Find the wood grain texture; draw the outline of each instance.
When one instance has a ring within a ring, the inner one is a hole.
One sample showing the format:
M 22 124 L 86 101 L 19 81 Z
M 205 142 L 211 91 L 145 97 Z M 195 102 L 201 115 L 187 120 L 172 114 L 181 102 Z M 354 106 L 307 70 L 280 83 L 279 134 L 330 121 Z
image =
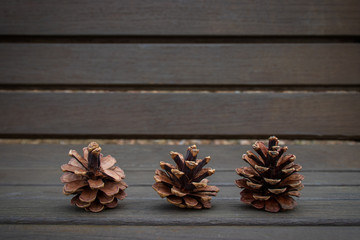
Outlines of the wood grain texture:
M 62 173 L 59 166 L 55 169 L 31 169 L 21 168 L 12 171 L 8 169 L 0 169 L 1 179 L 0 186 L 14 186 L 18 185 L 27 186 L 39 185 L 44 186 L 49 186 L 61 185 L 59 180 Z M 304 185 L 307 186 L 360 186 L 360 180 L 358 177 L 360 172 L 318 172 L 302 172 L 301 174 L 305 176 Z M 155 169 L 160 169 L 160 167 L 156 167 L 149 171 L 136 170 L 136 171 L 123 168 L 126 174 L 126 182 L 131 186 L 151 186 L 154 182 L 154 173 Z M 236 167 L 248 166 L 245 164 L 234 164 L 234 168 L 229 171 L 225 171 L 217 170 L 216 174 L 212 175 L 209 179 L 211 185 L 224 186 L 235 186 L 234 181 L 240 178 L 235 172 Z M 65 160 L 62 164 L 66 164 Z
M 18 223 L 41 224 L 64 224 L 68 225 L 77 224 L 116 225 L 193 225 L 266 225 L 277 226 L 281 225 L 288 226 L 308 225 L 315 226 L 323 225 L 332 226 L 360 226 L 360 220 L 359 214 L 360 208 L 360 199 L 347 200 L 327 199 L 323 198 L 317 199 L 297 199 L 298 205 L 293 211 L 283 212 L 279 214 L 274 214 L 254 209 L 240 202 L 239 189 L 232 187 L 238 198 L 212 198 L 212 210 L 196 211 L 178 208 L 168 203 L 165 199 L 161 199 L 151 187 L 128 189 L 129 197 L 119 203 L 118 208 L 96 214 L 90 214 L 81 209 L 70 205 L 70 197 L 63 196 L 61 187 L 26 187 L 19 186 L 17 187 L 0 187 L 1 197 L 0 224 L 11 224 Z M 137 191 L 146 198 L 130 198 L 132 191 Z M 332 191 L 332 188 L 324 188 L 319 193 Z M 358 192 L 359 188 L 352 190 Z
M 29 2 L 24 0 L 14 1 L 9 0 L 2 2 L 0 14 L 0 33 L 4 35 L 232 35 L 261 35 L 356 35 L 360 35 L 360 5 L 358 0 L 348 0 L 290 1 L 283 0 L 270 3 L 264 0 L 248 1 L 227 0 L 223 1 L 178 0 L 174 1 L 167 0 L 155 1 L 148 0 L 122 1 L 108 0 L 95 3 L 89 0 L 65 1 L 50 1 L 46 0 Z
M 63 195 L 62 191 L 63 185 L 42 186 L 39 184 L 30 186 L 20 185 L 14 186 L 0 186 L 0 199 L 3 200 L 8 199 L 8 202 L 12 200 L 17 201 L 34 199 L 51 200 L 56 200 L 68 202 L 73 197 Z M 301 192 L 301 196 L 295 200 L 298 202 L 319 201 L 317 202 L 326 201 L 358 201 L 360 198 L 360 186 L 330 186 L 326 187 L 322 186 L 306 186 Z M 137 201 L 166 201 L 166 199 L 161 199 L 157 193 L 153 190 L 151 186 L 154 182 L 153 180 L 148 186 L 138 186 L 130 185 L 125 191 L 128 195 L 124 201 L 118 203 Z M 234 183 L 233 186 L 220 186 L 220 192 L 212 199 L 221 202 L 222 200 L 236 203 L 240 202 L 240 190 Z M 32 192 L 31 188 L 34 188 L 34 192 Z
M 317 240 L 336 240 L 344 238 L 350 240 L 357 239 L 360 232 L 360 227 L 316 227 L 308 226 L 286 227 L 282 226 L 278 227 L 272 226 L 212 226 L 107 226 L 85 225 L 76 226 L 60 225 L 36 225 L 28 224 L 24 225 L 20 224 L 16 225 L 10 224 L 0 225 L 0 235 L 5 239 L 13 239 L 20 240 L 37 239 L 41 240 L 51 238 L 52 240 L 73 239 L 83 240 L 84 238 L 91 239 L 147 239 L 151 240 L 156 239 L 172 239 L 181 240 L 185 238 L 206 239 L 240 239 L 255 240 L 260 239 L 267 240 L 280 239 L 285 236 L 291 236 L 291 239 L 295 240 L 312 239 L 315 235 Z
M 210 183 L 221 183 L 220 192 L 212 201 L 213 209 L 206 211 L 192 211 L 177 208 L 160 198 L 151 187 L 154 168 L 158 168 L 159 161 L 169 161 L 168 151 L 173 150 L 183 152 L 184 146 L 144 145 L 102 145 L 103 153 L 113 155 L 118 161 L 118 165 L 127 171 L 126 181 L 129 185 L 127 191 L 128 197 L 120 203 L 118 208 L 98 214 L 90 214 L 69 204 L 70 198 L 63 195 L 59 178 L 61 174 L 59 166 L 70 158 L 66 154 L 70 148 L 80 151 L 82 145 L 56 145 L 42 144 L 38 145 L 0 144 L 2 154 L 0 172 L 0 202 L 0 224 L 7 224 L 0 226 L 0 236 L 21 239 L 28 231 L 28 237 L 38 233 L 39 238 L 51 236 L 54 231 L 50 228 L 44 229 L 43 225 L 63 226 L 58 231 L 64 230 L 58 236 L 65 236 L 72 233 L 72 225 L 79 225 L 79 229 L 86 231 L 93 225 L 95 230 L 100 225 L 111 232 L 101 236 L 115 237 L 117 230 L 114 225 L 136 225 L 123 233 L 142 237 L 134 232 L 135 227 L 142 232 L 148 232 L 160 225 L 164 232 L 157 236 L 167 236 L 168 231 L 175 231 L 172 226 L 176 225 L 179 231 L 184 228 L 183 236 L 195 236 L 189 232 L 192 226 L 216 226 L 220 228 L 228 228 L 229 232 L 223 233 L 224 238 L 233 238 L 230 233 L 246 226 L 264 229 L 267 225 L 270 232 L 276 232 L 278 227 L 282 226 L 281 231 L 287 232 L 303 226 L 320 226 L 312 232 L 308 231 L 310 237 L 330 226 L 348 226 L 345 228 L 337 228 L 340 234 L 352 238 L 355 229 L 348 227 L 360 225 L 359 211 L 360 189 L 358 177 L 359 165 L 357 158 L 359 149 L 357 145 L 336 144 L 332 145 L 317 144 L 309 145 L 289 145 L 289 153 L 297 154 L 297 162 L 304 165 L 305 187 L 302 191 L 302 196 L 297 200 L 298 206 L 292 211 L 274 214 L 253 209 L 240 202 L 239 190 L 232 182 L 238 177 L 232 169 L 239 166 L 244 166 L 244 162 L 239 159 L 242 152 L 248 150 L 251 146 L 228 146 L 200 145 L 200 156 L 213 155 L 209 166 L 222 169 L 209 177 Z M 23 227 L 22 223 L 30 224 Z
M 360 46 L 356 44 L 0 44 L 0 84 L 11 85 L 84 85 L 105 86 L 110 89 L 114 86 L 136 86 L 140 85 L 161 86 L 200 86 L 213 85 L 221 87 L 225 85 L 248 86 L 275 86 L 283 85 L 287 86 L 318 85 L 360 85 L 360 69 L 357 65 L 360 61 Z
M 2 155 L 0 174 L 1 185 L 9 186 L 24 185 L 39 185 L 43 186 L 54 185 L 60 185 L 59 179 L 61 175 L 60 166 L 68 161 L 69 157 L 67 155 L 69 149 L 75 149 L 81 153 L 82 145 L 51 145 L 47 144 L 29 145 L 14 144 L 12 145 L 0 145 L 0 151 Z M 309 186 L 360 186 L 358 175 L 360 170 L 360 163 L 357 159 L 360 149 L 358 145 L 335 144 L 335 145 L 316 144 L 314 145 L 289 145 L 288 153 L 297 155 L 296 162 L 303 166 L 302 174 L 305 176 L 304 185 Z M 169 150 L 184 152 L 185 146 L 147 145 L 109 145 L 102 145 L 104 154 L 110 154 L 117 159 L 117 165 L 126 171 L 126 182 L 131 186 L 150 186 L 153 182 L 154 170 L 159 168 L 159 161 L 173 162 L 169 155 Z M 233 169 L 248 165 L 241 159 L 241 155 L 251 148 L 251 146 L 234 146 L 199 145 L 200 151 L 199 157 L 210 155 L 212 159 L 209 166 L 217 170 L 216 174 L 212 175 L 209 179 L 211 183 L 221 186 L 234 186 L 234 180 L 238 178 Z
M 35 144 L 0 144 L 1 159 L 0 157 L 1 169 L 12 171 L 22 169 L 35 170 L 42 169 L 58 171 L 61 165 L 65 163 L 69 160 L 68 153 L 71 148 L 81 153 L 84 146 L 87 146 L 90 140 L 84 140 L 83 145 Z M 287 153 L 296 155 L 296 162 L 303 166 L 302 171 L 309 172 L 313 171 L 342 172 L 353 172 L 360 171 L 360 161 L 357 159 L 360 154 L 360 149 L 359 144 L 350 145 L 348 144 L 311 144 L 307 145 L 297 144 L 285 144 L 289 148 Z M 102 140 L 98 141 L 102 148 L 102 152 L 106 155 L 110 154 L 117 160 L 117 164 L 122 168 L 131 171 L 141 170 L 144 171 L 152 171 L 159 167 L 159 161 L 172 162 L 169 152 L 174 151 L 185 153 L 186 145 L 126 145 L 102 144 Z M 203 158 L 206 156 L 211 156 L 210 166 L 218 171 L 231 171 L 240 166 L 245 166 L 246 163 L 240 158 L 245 152 L 252 149 L 251 145 L 217 145 L 197 144 L 198 148 L 200 149 L 199 158 Z
M 47 93 L 11 92 L 1 92 L 0 97 L 2 118 L 0 120 L 0 133 L 4 136 L 65 136 L 72 137 L 76 136 L 87 137 L 158 137 L 180 138 L 191 137 L 233 137 L 278 135 L 282 137 L 340 138 L 359 139 L 360 133 L 360 94 L 355 93 L 207 93 L 71 93 L 51 92 Z

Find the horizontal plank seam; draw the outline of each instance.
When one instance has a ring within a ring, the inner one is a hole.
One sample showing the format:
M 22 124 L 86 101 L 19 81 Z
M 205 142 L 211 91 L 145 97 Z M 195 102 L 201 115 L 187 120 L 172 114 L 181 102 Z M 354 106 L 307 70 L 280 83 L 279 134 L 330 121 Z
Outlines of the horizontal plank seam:
M 303 173 L 307 172 L 316 173 L 346 173 L 360 172 L 360 169 L 302 169 L 301 172 Z M 57 171 L 57 169 L 60 173 L 60 168 L 46 168 L 42 167 L 40 168 L 32 167 L 26 168 L 28 167 L 1 167 L 0 170 L 14 170 L 14 169 L 22 171 L 24 170 L 43 171 L 41 170 L 50 171 Z M 147 168 L 126 168 L 122 167 L 125 172 L 152 172 L 156 171 L 154 170 L 161 167 Z M 234 166 L 234 168 L 232 169 L 222 169 L 216 168 L 216 173 L 222 172 L 226 172 L 235 173 L 235 169 L 239 166 Z M 239 157 L 240 164 L 236 163 L 236 165 L 243 165 L 245 166 L 247 164 L 240 162 L 241 158 Z M 301 164 L 301 161 L 298 162 Z
M 84 134 L 22 134 L 4 134 L 0 133 L 0 138 L 19 139 L 35 139 L 39 138 L 58 139 L 85 139 L 83 138 L 92 139 L 154 139 L 230 139 L 265 139 L 274 134 L 269 132 L 259 135 L 236 135 L 238 134 L 230 135 L 232 134 L 225 135 L 221 134 L 217 135 L 217 134 L 206 135 L 202 134 L 192 135 L 191 134 L 185 135 L 175 135 L 171 134 L 167 135 L 161 134 L 150 134 L 152 135 L 138 134 L 135 135 L 131 134 L 90 134 L 92 135 Z M 337 135 L 319 135 L 299 134 L 295 135 L 277 134 L 278 137 L 284 140 L 345 140 L 360 141 L 360 135 L 349 136 Z
M 1 182 L 0 187 L 25 187 L 29 186 L 38 187 L 52 187 L 50 186 L 59 187 L 64 185 L 62 184 L 40 184 L 42 183 L 36 184 L 10 184 L 2 183 Z M 360 186 L 360 184 L 340 184 L 342 183 L 336 184 L 328 184 L 318 183 L 320 184 L 314 183 L 304 183 L 304 186 L 309 187 L 320 187 L 318 186 L 325 187 L 356 187 Z M 236 187 L 235 183 L 233 182 L 220 183 L 218 182 L 211 182 L 212 185 L 221 186 L 225 187 L 232 186 Z M 137 184 L 128 184 L 129 187 L 152 187 L 152 182 L 151 184 L 147 183 L 139 183 Z M 235 174 L 234 181 L 238 178 Z
M 301 196 L 300 198 L 302 202 L 311 201 L 321 201 L 325 202 L 338 201 L 360 201 L 360 199 L 351 198 L 339 197 L 327 198 L 329 197 L 303 197 Z M 26 197 L 20 196 L 6 196 L 6 199 L 11 200 L 22 200 L 37 199 L 58 200 L 69 198 L 71 199 L 73 196 L 68 197 L 59 195 L 59 197 L 50 197 L 36 196 L 30 197 L 24 196 Z M 153 201 L 163 201 L 165 200 L 159 197 L 135 197 L 127 196 L 125 201 L 142 201 L 146 200 Z M 227 201 L 236 201 L 240 200 L 240 196 L 238 197 L 225 197 L 217 196 L 211 199 L 213 200 L 211 201 L 218 202 L 222 200 Z
M 348 169 L 350 170 L 344 169 L 332 169 L 326 170 L 318 169 L 320 170 L 314 169 L 309 170 L 305 169 L 302 169 L 301 171 L 302 173 L 307 172 L 315 173 L 318 172 L 324 172 L 324 173 L 328 172 L 330 173 L 335 172 L 339 173 L 340 172 L 342 173 L 360 172 L 360 169 Z M 126 171 L 131 172 L 151 172 L 155 171 L 155 167 L 154 169 L 150 168 L 146 169 L 132 168 L 134 169 L 128 168 L 122 168 Z M 238 167 L 234 167 L 233 169 L 220 169 L 216 168 L 216 172 L 228 172 L 235 173 L 235 169 Z M 244 162 L 244 164 L 240 161 L 242 163 L 240 164 L 236 164 L 239 165 L 246 165 Z M 300 160 L 296 160 L 300 163 L 302 162 Z M 11 168 L 14 169 L 21 169 L 19 168 Z M 240 157 L 239 156 L 239 160 L 242 160 Z M 23 168 L 27 170 L 29 168 Z M 37 170 L 37 168 L 34 168 L 34 170 Z M 0 168 L 0 170 L 2 169 L 4 168 Z
M 8 83 L 4 84 L 0 83 L 0 92 L 6 91 L 7 92 L 29 91 L 31 92 L 35 91 L 44 92 L 66 92 L 70 91 L 79 92 L 92 92 L 96 91 L 103 92 L 132 92 L 136 91 L 143 92 L 150 92 L 158 91 L 166 93 L 183 91 L 191 93 L 212 93 L 221 91 L 223 93 L 230 93 L 259 91 L 272 92 L 293 92 L 297 93 L 302 92 L 360 92 L 360 84 L 351 84 L 345 85 L 333 84 L 315 85 L 307 84 L 309 85 L 295 84 L 291 85 L 281 84 L 276 85 L 256 84 L 225 84 L 221 85 L 211 84 L 206 85 L 204 84 L 194 85 L 186 84 L 91 84 L 73 84 L 75 85 L 67 84 L 62 85 L 60 84 L 24 84 L 20 83 L 10 84 Z
M 0 35 L 0 42 L 5 43 L 15 42 L 16 43 L 196 43 L 244 43 L 242 44 L 251 43 L 360 43 L 360 38 L 358 35 L 336 36 L 329 35 L 323 36 L 303 36 L 299 35 L 295 36 L 288 35 L 276 36 L 231 36 L 221 35 L 205 36 L 197 35 L 187 36 L 165 35 L 160 36 L 138 35 L 108 35 L 104 36 L 96 35 Z
M 334 84 L 313 84 L 294 84 L 290 85 L 282 84 L 274 84 L 270 85 L 264 84 L 221 84 L 223 85 L 211 84 L 206 85 L 204 84 L 63 84 L 29 84 L 17 83 L 13 84 L 7 83 L 4 84 L 0 82 L 0 93 L 22 92 L 27 93 L 49 93 L 53 92 L 60 93 L 104 93 L 108 92 L 115 93 L 151 93 L 155 94 L 160 93 L 200 93 L 204 94 L 225 93 L 251 93 L 255 94 L 266 93 L 310 93 L 314 92 L 319 93 L 360 93 L 360 84 L 350 84 L 346 85 Z
M 292 219 L 272 219 L 270 222 L 268 218 L 258 218 L 254 217 L 253 219 L 229 218 L 208 218 L 204 221 L 200 219 L 188 218 L 163 218 L 159 217 L 155 218 L 147 219 L 133 217 L 121 218 L 101 218 L 101 221 L 94 221 L 94 218 L 78 217 L 74 218 L 70 217 L 51 217 L 47 218 L 41 217 L 0 217 L 0 224 L 40 224 L 44 225 L 46 224 L 50 225 L 54 224 L 73 225 L 73 224 L 80 225 L 86 224 L 87 225 L 131 225 L 154 226 L 164 226 L 176 224 L 178 226 L 211 226 L 215 225 L 220 226 L 291 226 L 360 226 L 360 219 Z
M 311 201 L 320 201 L 324 202 L 339 201 L 352 201 L 357 203 L 357 205 L 359 200 L 360 202 L 360 199 L 348 198 L 343 198 L 339 197 L 333 198 L 329 198 L 323 197 L 325 198 L 317 197 L 300 197 L 302 202 Z M 32 199 L 32 200 L 36 199 L 57 200 L 61 200 L 66 199 L 66 197 L 65 196 L 53 197 L 46 197 L 48 198 L 40 197 L 35 197 L 37 196 L 31 197 L 12 196 L 8 197 L 7 195 L 6 199 L 11 200 L 28 200 Z M 156 201 L 163 201 L 165 200 L 159 197 L 132 197 L 126 196 L 126 201 Z M 213 202 L 226 201 L 239 201 L 241 196 L 237 197 L 224 197 L 216 196 L 218 197 L 212 199 Z M 71 196 L 67 197 L 71 199 L 74 196 Z

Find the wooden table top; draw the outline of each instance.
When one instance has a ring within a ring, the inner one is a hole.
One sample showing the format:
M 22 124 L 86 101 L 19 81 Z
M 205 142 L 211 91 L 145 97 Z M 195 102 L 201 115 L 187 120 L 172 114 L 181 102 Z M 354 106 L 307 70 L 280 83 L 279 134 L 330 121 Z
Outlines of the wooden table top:
M 301 198 L 297 199 L 298 205 L 294 210 L 275 214 L 257 210 L 240 202 L 239 190 L 233 183 L 238 177 L 233 169 L 246 165 L 241 159 L 241 154 L 252 147 L 239 145 L 200 145 L 200 158 L 203 154 L 213 156 L 209 166 L 216 169 L 216 173 L 208 178 L 211 184 L 220 187 L 220 192 L 212 201 L 213 209 L 199 210 L 177 208 L 158 196 L 156 192 L 152 189 L 154 170 L 158 168 L 159 161 L 173 162 L 167 152 L 172 150 L 182 152 L 187 146 L 151 145 L 102 145 L 104 154 L 110 154 L 117 159 L 117 165 L 123 168 L 126 174 L 125 179 L 129 186 L 126 190 L 128 197 L 119 203 L 118 208 L 97 213 L 90 213 L 70 205 L 70 197 L 62 194 L 62 185 L 59 179 L 61 174 L 60 166 L 68 161 L 67 153 L 69 149 L 81 150 L 81 145 L 31 144 L 1 144 L 0 149 L 2 153 L 0 196 L 1 201 L 0 214 L 0 236 L 4 239 L 20 239 L 24 238 L 45 239 L 49 237 L 56 239 L 71 237 L 75 239 L 92 238 L 109 238 L 160 239 L 164 238 L 179 239 L 186 237 L 196 238 L 249 239 L 263 238 L 268 239 L 291 235 L 293 239 L 302 239 L 315 236 L 319 239 L 337 239 L 341 238 L 354 239 L 360 232 L 360 178 L 359 144 L 333 144 L 289 145 L 288 152 L 297 155 L 297 162 L 303 166 L 302 173 L 305 177 Z

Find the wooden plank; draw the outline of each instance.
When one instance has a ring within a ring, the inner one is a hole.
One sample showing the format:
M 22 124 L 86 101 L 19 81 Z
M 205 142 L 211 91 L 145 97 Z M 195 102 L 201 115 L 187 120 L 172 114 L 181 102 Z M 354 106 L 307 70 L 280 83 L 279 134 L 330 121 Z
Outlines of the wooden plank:
M 360 46 L 355 44 L 192 44 L 0 44 L 0 84 L 9 85 L 36 85 L 59 86 L 63 85 L 72 86 L 87 85 L 111 88 L 115 86 L 132 87 L 145 85 L 162 87 L 191 86 L 219 86 L 234 85 L 242 87 L 270 86 L 277 87 L 281 85 L 289 86 L 348 85 L 359 85 L 360 71 L 358 64 L 360 60 Z
M 57 169 L 29 169 L 23 168 L 14 170 L 4 169 L 0 169 L 1 182 L 0 185 L 30 185 L 60 185 L 60 177 L 61 175 L 60 164 Z M 305 177 L 304 182 L 305 186 L 327 186 L 331 185 L 336 186 L 360 186 L 359 171 L 355 172 L 301 172 Z M 156 167 L 149 171 L 142 171 L 141 169 L 133 171 L 124 168 L 126 175 L 126 182 L 130 185 L 141 186 L 145 185 L 149 186 L 154 182 L 153 178 L 155 169 L 160 169 L 160 167 Z M 235 167 L 247 166 L 244 164 L 238 165 L 234 164 L 233 170 L 229 171 L 217 171 L 213 176 L 209 177 L 210 183 L 220 186 L 235 186 L 234 181 L 240 178 L 235 172 Z
M 212 210 L 196 211 L 180 209 L 170 204 L 164 199 L 159 198 L 153 199 L 127 199 L 121 202 L 119 207 L 110 211 L 105 211 L 98 214 L 90 214 L 69 204 L 70 199 L 63 196 L 60 187 L 53 187 L 47 188 L 33 186 L 35 187 L 12 187 L 8 192 L 5 187 L 0 187 L 2 207 L 0 213 L 0 224 L 24 223 L 35 224 L 65 224 L 69 225 L 76 224 L 119 225 L 213 225 L 267 225 L 276 226 L 285 225 L 289 226 L 306 225 L 317 226 L 321 225 L 334 226 L 360 226 L 359 212 L 360 208 L 359 200 L 305 200 L 299 199 L 297 207 L 292 211 L 275 214 L 256 210 L 242 203 L 237 199 L 213 199 L 213 206 Z M 156 194 L 149 186 L 147 189 L 155 196 Z
M 281 144 L 286 145 L 290 149 L 286 152 L 297 156 L 297 160 L 303 167 L 303 171 L 360 171 L 360 162 L 357 157 L 360 153 L 360 149 L 358 144 L 315 144 Z M 39 168 L 56 169 L 70 158 L 66 155 L 70 149 L 75 149 L 82 154 L 82 148 L 90 142 L 84 140 L 83 146 L 75 144 L 71 145 L 43 144 L 0 144 L 0 151 L 2 154 L 2 168 L 20 168 L 35 169 Z M 136 170 L 140 168 L 143 170 L 151 170 L 159 166 L 159 161 L 164 161 L 169 162 L 173 161 L 170 157 L 169 152 L 174 151 L 185 153 L 187 146 L 183 145 L 159 145 L 155 144 L 145 145 L 129 145 L 101 144 L 102 140 L 98 140 L 102 147 L 104 154 L 110 154 L 118 160 L 118 164 L 122 167 L 131 170 Z M 234 164 L 246 164 L 240 157 L 248 150 L 252 150 L 251 145 L 227 145 L 197 144 L 200 150 L 199 159 L 209 155 L 213 157 L 209 165 L 219 170 L 230 170 L 234 168 Z
M 32 170 L 49 170 L 58 171 L 60 166 L 65 163 L 70 159 L 67 154 L 70 149 L 74 149 L 81 153 L 83 147 L 90 143 L 85 139 L 82 145 L 38 144 L 0 144 L 1 160 L 1 168 L 9 171 L 25 169 Z M 356 171 L 360 171 L 360 162 L 358 158 L 360 154 L 360 149 L 359 144 L 295 144 L 281 144 L 289 146 L 287 153 L 296 155 L 296 162 L 303 166 L 302 172 L 321 171 L 335 172 Z M 169 151 L 175 151 L 185 153 L 187 146 L 181 145 L 127 145 L 101 144 L 103 140 L 99 140 L 104 154 L 114 156 L 117 160 L 117 164 L 124 169 L 131 171 L 142 170 L 152 171 L 159 167 L 159 161 L 171 162 L 174 161 L 170 158 Z M 252 146 L 242 145 L 211 145 L 203 144 L 197 146 L 200 150 L 199 159 L 210 155 L 212 159 L 209 165 L 219 171 L 229 171 L 247 164 L 240 158 L 247 150 L 251 150 Z
M 79 225 L 75 226 L 63 225 L 34 225 L 28 224 L 24 225 L 20 224 L 14 225 L 10 223 L 5 225 L 0 225 L 0 236 L 3 239 L 10 239 L 25 240 L 34 238 L 39 240 L 52 238 L 52 240 L 73 239 L 125 239 L 177 239 L 181 240 L 185 238 L 195 239 L 247 239 L 251 240 L 258 239 L 280 239 L 286 236 L 291 236 L 291 239 L 297 240 L 310 239 L 315 237 L 319 240 L 357 239 L 360 233 L 360 227 L 326 227 L 300 226 L 294 227 L 260 226 L 109 226 Z
M 109 0 L 95 3 L 89 0 L 77 1 L 49 1 L 45 0 L 29 2 L 25 0 L 15 1 L 8 0 L 2 3 L 0 14 L 0 33 L 4 35 L 223 35 L 240 36 L 257 35 L 261 36 L 268 35 L 360 35 L 359 0 L 348 0 L 290 1 L 282 0 L 271 3 L 265 0 L 247 1 L 228 0 L 224 1 L 201 1 L 183 0 L 171 1 L 167 0 L 153 1 L 144 0 L 128 1 L 121 1 Z
M 38 185 L 28 186 L 25 183 L 12 186 L 8 186 L 0 185 L 0 199 L 5 199 L 17 201 L 31 199 L 44 199 L 69 201 L 73 196 L 65 196 L 62 191 L 63 185 L 43 186 Z M 360 200 L 360 186 L 306 186 L 301 192 L 301 196 L 295 200 L 298 201 L 305 202 L 308 201 L 356 201 Z M 147 201 L 151 201 L 155 200 L 166 201 L 161 199 L 151 186 L 152 182 L 145 186 L 137 186 L 131 185 L 125 190 L 128 195 L 126 201 L 140 200 Z M 213 199 L 221 202 L 222 200 L 238 202 L 240 201 L 240 189 L 234 185 L 230 186 L 220 186 L 220 191 Z M 32 192 L 32 188 L 37 189 L 37 192 Z M 212 184 L 211 180 L 209 184 Z
M 0 133 L 4 136 L 25 136 L 98 137 L 102 138 L 111 137 L 151 137 L 155 138 L 218 137 L 251 137 L 275 135 L 295 138 L 334 138 L 359 139 L 360 133 L 360 93 L 353 93 L 259 93 L 155 93 L 84 93 L 44 92 L 40 93 L 28 92 L 1 92 L 0 97 L 2 118 L 0 120 Z

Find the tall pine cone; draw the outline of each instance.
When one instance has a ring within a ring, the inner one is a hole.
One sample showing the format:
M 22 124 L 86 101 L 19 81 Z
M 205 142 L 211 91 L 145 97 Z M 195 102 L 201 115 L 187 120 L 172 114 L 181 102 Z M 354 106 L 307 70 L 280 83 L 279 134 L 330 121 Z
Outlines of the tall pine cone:
M 171 157 L 175 162 L 177 166 L 164 162 L 160 162 L 160 167 L 166 171 L 156 170 L 154 178 L 156 182 L 152 187 L 162 198 L 166 197 L 169 202 L 181 208 L 192 208 L 196 209 L 211 208 L 211 196 L 215 196 L 219 190 L 216 186 L 211 186 L 207 185 L 208 181 L 206 177 L 214 174 L 215 169 L 207 168 L 202 168 L 210 161 L 210 157 L 206 157 L 203 159 L 196 159 L 199 151 L 195 144 L 187 149 L 185 160 L 182 154 L 175 152 L 170 152 Z
M 61 166 L 62 171 L 65 172 L 61 177 L 61 181 L 65 184 L 63 190 L 64 195 L 76 194 L 77 195 L 70 200 L 72 204 L 93 212 L 99 212 L 105 208 L 115 208 L 117 205 L 118 199 L 122 200 L 126 197 L 126 193 L 124 191 L 128 186 L 123 180 L 125 177 L 124 171 L 120 168 L 113 165 L 117 162 L 113 157 L 109 155 L 105 157 L 101 153 L 101 148 L 96 142 L 92 142 L 87 147 L 83 148 L 84 157 L 80 156 L 75 150 L 70 150 L 68 155 L 72 157 L 68 163 Z
M 284 154 L 288 149 L 286 146 L 282 147 L 278 146 L 278 138 L 273 136 L 269 138 L 268 148 L 263 142 L 257 142 L 253 145 L 253 149 L 257 152 L 259 156 L 257 156 L 249 150 L 248 152 L 242 156 L 243 160 L 248 163 L 251 167 L 244 167 L 236 169 L 237 174 L 245 178 L 234 181 L 239 188 L 245 188 L 241 192 L 241 201 L 251 205 L 259 209 L 264 209 L 270 212 L 276 212 L 283 210 L 293 209 L 296 205 L 296 203 L 292 196 L 300 197 L 300 190 L 304 187 L 301 181 L 305 178 L 297 172 L 301 170 L 301 166 L 295 163 L 294 165 L 295 155 Z

